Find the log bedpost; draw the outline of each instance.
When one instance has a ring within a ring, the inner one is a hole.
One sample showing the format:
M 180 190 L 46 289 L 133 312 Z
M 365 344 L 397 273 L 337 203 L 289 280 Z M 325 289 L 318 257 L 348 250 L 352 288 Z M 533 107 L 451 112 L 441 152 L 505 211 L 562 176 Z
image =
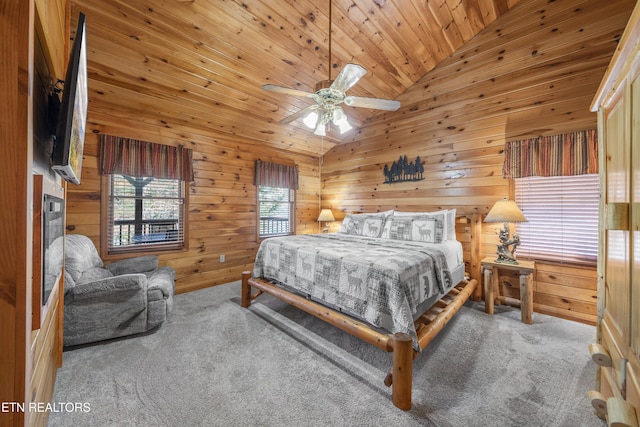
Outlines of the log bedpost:
M 242 271 L 242 281 L 241 302 L 241 306 L 245 308 L 249 307 L 251 303 L 251 287 L 248 282 L 251 275 L 251 271 Z
M 412 405 L 412 379 L 413 357 L 412 339 L 407 333 L 396 333 L 393 337 L 393 349 L 392 400 L 395 406 L 403 410 L 409 410 Z
M 481 254 L 481 245 L 482 219 L 480 213 L 474 213 L 471 218 L 470 243 L 470 269 L 469 273 L 471 278 L 477 280 L 479 283 L 482 279 Z M 482 287 L 477 286 L 472 298 L 475 301 L 481 301 L 483 296 L 482 291 Z

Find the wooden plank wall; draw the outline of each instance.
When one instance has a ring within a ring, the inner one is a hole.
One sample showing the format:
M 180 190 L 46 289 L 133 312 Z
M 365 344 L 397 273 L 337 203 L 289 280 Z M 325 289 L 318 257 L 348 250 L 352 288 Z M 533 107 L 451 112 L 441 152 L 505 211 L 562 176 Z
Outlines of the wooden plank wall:
M 575 8 L 573 19 L 559 18 L 568 5 L 561 2 L 549 3 L 544 11 L 538 10 L 532 2 L 520 3 L 509 12 L 509 19 L 491 25 L 418 82 L 399 98 L 403 105 L 400 111 L 379 116 L 362 129 L 354 141 L 338 145 L 325 155 L 322 177 L 323 208 L 332 208 L 338 220 L 351 211 L 377 211 L 390 209 L 421 211 L 456 208 L 459 215 L 486 214 L 495 201 L 510 195 L 509 182 L 502 178 L 503 150 L 505 141 L 596 128 L 596 116 L 588 109 L 633 6 L 633 1 L 620 1 L 611 3 L 589 2 L 589 7 Z M 596 289 L 595 268 L 541 266 L 534 299 L 534 310 L 590 323 L 595 323 Z M 405 154 L 411 161 L 419 155 L 425 167 L 424 181 L 384 184 L 383 168 Z M 484 256 L 494 254 L 498 225 L 484 223 L 481 251 Z M 558 34 L 557 38 L 538 43 L 550 31 Z
M 0 48 L 3 58 L 0 62 L 0 86 L 7 101 L 0 111 L 0 133 L 3 141 L 0 167 L 3 183 L 0 201 L 3 206 L 0 234 L 3 244 L 0 259 L 0 371 L 0 402 L 11 405 L 0 413 L 0 425 L 14 426 L 31 425 L 46 425 L 47 413 L 33 413 L 27 410 L 30 402 L 49 402 L 52 393 L 54 380 L 59 362 L 58 345 L 61 341 L 59 326 L 60 308 L 57 289 L 53 290 L 50 306 L 42 323 L 32 324 L 32 311 L 41 309 L 40 305 L 32 300 L 33 286 L 41 286 L 33 281 L 33 271 L 42 267 L 33 262 L 34 219 L 41 217 L 34 214 L 33 174 L 38 168 L 34 163 L 34 127 L 42 117 L 35 112 L 34 99 L 39 91 L 34 55 L 36 32 L 45 46 L 45 54 L 48 67 L 56 76 L 64 75 L 65 33 L 65 14 L 69 5 L 67 0 L 30 0 L 26 1 L 3 1 L 0 31 Z M 12 405 L 22 405 L 22 409 Z
M 85 234 L 91 238 L 98 248 L 102 237 L 100 223 L 101 179 L 98 173 L 99 133 L 104 133 L 170 145 L 182 144 L 193 149 L 195 181 L 189 187 L 188 248 L 185 252 L 160 253 L 160 263 L 174 268 L 177 274 L 175 290 L 179 293 L 238 280 L 243 270 L 251 269 L 259 243 L 256 234 L 256 188 L 253 184 L 255 159 L 295 165 L 299 166 L 300 181 L 297 193 L 296 228 L 297 233 L 318 232 L 319 188 L 318 158 L 285 151 L 276 151 L 238 139 L 233 141 L 171 124 L 144 124 L 134 118 L 115 117 L 111 112 L 100 111 L 100 107 L 90 103 L 81 182 L 80 186 L 68 185 L 67 226 L 75 227 L 72 233 Z M 120 257 L 101 254 L 107 263 Z M 221 254 L 225 254 L 225 263 L 219 262 Z M 132 97 L 141 96 L 133 92 Z
M 33 43 L 33 23 L 34 1 L 13 2 L 1 1 L 0 49 L 2 56 L 0 63 L 0 88 L 5 98 L 5 105 L 0 110 L 0 136 L 3 142 L 0 160 L 0 173 L 3 183 L 3 189 L 0 193 L 0 204 L 10 209 L 3 209 L 0 213 L 0 238 L 3 243 L 0 248 L 0 328 L 0 402 L 28 402 L 29 390 L 29 377 L 31 317 L 31 261 L 32 210 L 28 207 L 32 204 L 30 183 L 31 165 L 31 114 L 30 76 L 34 67 L 30 62 L 29 51 Z M 0 413 L 0 424 L 10 426 L 20 426 L 28 422 L 28 414 L 13 411 Z

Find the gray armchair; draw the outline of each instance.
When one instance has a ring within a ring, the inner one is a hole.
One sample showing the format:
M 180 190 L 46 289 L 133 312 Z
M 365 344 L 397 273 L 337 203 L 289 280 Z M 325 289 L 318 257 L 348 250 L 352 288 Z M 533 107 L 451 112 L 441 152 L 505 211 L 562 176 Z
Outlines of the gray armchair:
M 105 267 L 91 239 L 78 233 L 65 236 L 64 319 L 64 346 L 71 346 L 145 332 L 158 326 L 165 321 L 173 306 L 173 296 L 175 292 L 175 271 L 169 267 L 158 267 L 158 256 L 144 256 L 113 262 Z

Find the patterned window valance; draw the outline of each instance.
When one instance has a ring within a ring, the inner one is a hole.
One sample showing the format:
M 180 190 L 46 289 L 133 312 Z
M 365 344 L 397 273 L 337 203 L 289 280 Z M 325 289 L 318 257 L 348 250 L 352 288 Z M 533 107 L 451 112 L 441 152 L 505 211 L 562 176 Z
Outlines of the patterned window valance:
M 593 174 L 598 172 L 597 129 L 557 135 L 540 137 L 534 139 L 506 142 L 505 147 L 505 157 L 503 169 L 503 177 L 508 179 L 532 176 L 565 176 L 585 174 Z
M 134 176 L 142 176 L 169 179 L 179 179 L 189 182 L 194 180 L 192 165 L 192 150 L 186 148 L 159 144 L 103 134 L 101 138 L 101 148 L 100 173 L 105 175 L 118 174 Z
M 298 189 L 298 170 L 297 166 L 290 166 L 256 160 L 255 165 L 255 186 L 261 186 L 276 187 L 283 188 Z

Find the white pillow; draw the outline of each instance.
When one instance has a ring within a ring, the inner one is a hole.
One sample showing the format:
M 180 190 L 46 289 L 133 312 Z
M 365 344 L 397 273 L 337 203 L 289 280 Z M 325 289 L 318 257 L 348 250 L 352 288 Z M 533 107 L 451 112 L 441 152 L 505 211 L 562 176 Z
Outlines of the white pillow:
M 456 235 L 456 209 L 449 209 L 447 215 L 446 223 L 447 229 L 446 236 L 446 240 L 457 240 Z

